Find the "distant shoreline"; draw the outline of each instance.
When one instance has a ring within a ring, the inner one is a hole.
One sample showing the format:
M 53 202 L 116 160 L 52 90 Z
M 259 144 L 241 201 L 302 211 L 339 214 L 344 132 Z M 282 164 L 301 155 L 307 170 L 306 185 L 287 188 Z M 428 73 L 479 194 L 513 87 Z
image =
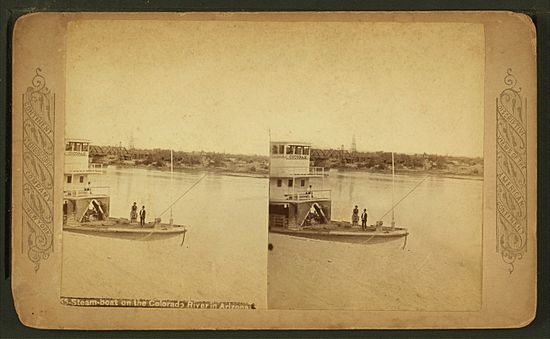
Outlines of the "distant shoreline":
M 483 158 L 477 157 L 454 156 L 431 154 L 406 154 L 377 151 L 378 152 L 351 152 L 346 150 L 326 149 L 311 149 L 310 158 L 312 166 L 323 167 L 325 171 L 358 172 L 381 174 L 391 174 L 392 163 L 395 163 L 395 173 L 399 175 L 430 175 L 436 177 L 443 177 L 463 179 L 482 179 L 484 170 Z M 170 170 L 170 162 L 173 161 L 175 171 L 201 171 L 226 175 L 263 178 L 268 177 L 269 169 L 269 156 L 208 152 L 196 152 L 174 151 L 163 149 L 127 149 L 122 147 L 106 146 L 91 146 L 90 154 L 94 162 L 128 168 L 156 169 L 162 171 Z
M 194 173 L 203 172 L 214 173 L 222 175 L 244 177 L 268 178 L 268 172 L 266 171 L 262 172 L 258 171 L 257 172 L 251 171 L 236 171 L 228 170 L 223 168 L 211 167 L 188 167 L 174 166 L 174 172 L 187 172 Z M 164 166 L 165 167 L 160 167 L 148 165 L 139 165 L 117 164 L 108 164 L 109 167 L 142 169 L 160 171 L 165 172 L 169 172 L 171 168 Z
M 458 179 L 483 180 L 483 173 L 476 174 L 460 173 L 455 173 L 443 170 L 422 170 L 400 169 L 396 169 L 395 172 L 396 175 L 421 176 L 432 175 L 430 176 L 438 177 Z M 344 168 L 335 168 L 333 169 L 342 172 L 353 172 L 366 173 L 377 174 L 390 175 L 392 174 L 391 170 L 378 170 L 366 169 Z
M 192 173 L 205 172 L 228 176 L 260 178 L 268 178 L 269 174 L 267 170 L 248 171 L 242 170 L 233 170 L 225 168 L 213 167 L 184 167 L 178 166 L 174 168 L 174 172 L 188 172 Z M 468 180 L 483 180 L 483 173 L 477 174 L 466 174 L 449 172 L 442 170 L 417 170 L 397 169 L 395 172 L 396 175 L 419 176 L 424 176 L 428 175 L 441 178 L 446 178 Z M 371 169 L 344 168 L 341 167 L 329 169 L 331 171 L 346 173 L 347 172 L 363 173 L 387 175 L 391 175 L 392 171 L 387 169 L 383 170 Z M 118 168 L 131 168 L 153 170 L 165 172 L 170 171 L 170 167 L 166 166 L 160 167 L 149 165 L 112 164 L 108 165 Z

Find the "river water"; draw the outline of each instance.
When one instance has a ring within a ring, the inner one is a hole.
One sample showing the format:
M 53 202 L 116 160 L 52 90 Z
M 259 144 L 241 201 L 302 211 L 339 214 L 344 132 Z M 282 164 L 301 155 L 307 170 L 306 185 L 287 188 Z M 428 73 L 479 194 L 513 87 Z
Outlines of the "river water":
M 335 243 L 270 234 L 268 238 L 274 249 L 269 252 L 268 300 L 270 308 L 289 309 L 344 309 L 453 311 L 478 310 L 481 302 L 482 180 L 406 175 L 395 175 L 394 202 L 399 201 L 424 179 L 422 183 L 394 209 L 396 225 L 408 228 L 410 233 L 405 248 L 403 240 L 380 244 L 366 245 Z M 350 221 L 353 207 L 357 204 L 361 211 L 366 207 L 371 225 L 392 208 L 392 175 L 332 171 L 323 186 L 332 190 L 332 219 Z M 382 219 L 387 226 L 391 223 L 391 213 Z M 313 186 L 319 188 L 323 184 L 318 182 Z
M 384 244 L 364 245 L 325 242 L 267 233 L 268 179 L 195 172 L 175 172 L 172 179 L 169 172 L 143 169 L 108 168 L 94 184 L 110 186 L 111 216 L 129 218 L 131 204 L 145 205 L 150 220 L 159 215 L 178 197 L 205 175 L 172 209 L 174 222 L 189 226 L 184 246 L 179 237 L 154 241 L 135 241 L 63 232 L 63 257 L 62 292 L 63 296 L 134 298 L 157 298 L 254 302 L 257 306 L 282 309 L 337 309 L 462 311 L 479 309 L 481 301 L 481 211 L 482 180 L 429 177 L 396 207 L 395 216 L 398 226 L 408 227 L 410 233 L 404 250 L 402 240 Z M 332 190 L 332 219 L 349 220 L 354 205 L 368 209 L 370 224 L 390 209 L 392 200 L 392 176 L 359 172 L 333 172 L 324 181 L 324 188 Z M 407 194 L 424 177 L 411 175 L 396 175 L 394 201 Z M 166 222 L 169 218 L 169 211 L 160 217 Z M 385 225 L 390 223 L 391 213 L 384 218 Z M 322 183 L 316 182 L 313 189 L 321 189 Z M 267 251 L 267 242 L 273 244 L 273 250 Z

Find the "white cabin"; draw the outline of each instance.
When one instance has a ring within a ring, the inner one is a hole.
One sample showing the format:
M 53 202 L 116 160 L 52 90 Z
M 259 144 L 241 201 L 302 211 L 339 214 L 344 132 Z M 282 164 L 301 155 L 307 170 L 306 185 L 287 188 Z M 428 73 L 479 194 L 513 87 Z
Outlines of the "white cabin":
M 316 209 L 324 221 L 330 220 L 331 199 L 329 190 L 323 189 L 323 181 L 325 174 L 324 168 L 310 166 L 311 143 L 302 142 L 276 142 L 270 142 L 270 166 L 269 170 L 270 208 L 270 226 L 275 226 L 295 228 L 303 226 L 311 211 Z M 321 184 L 317 179 L 315 178 L 321 179 Z
M 102 166 L 99 164 L 91 164 L 89 155 L 90 145 L 90 140 L 73 138 L 67 138 L 65 142 L 64 161 L 64 186 L 63 219 L 64 223 L 80 223 L 87 221 L 107 218 L 109 211 L 109 196 L 108 187 L 94 185 L 94 176 L 102 173 Z
M 311 144 L 302 142 L 271 142 L 270 163 L 269 169 L 270 185 L 270 200 L 303 200 L 311 197 L 312 193 L 316 192 L 319 199 L 322 196 L 328 198 L 327 194 L 330 190 L 322 190 L 322 187 L 310 187 L 313 178 L 323 178 L 325 174 L 323 167 L 310 167 L 310 160 Z
M 86 195 L 90 194 L 94 175 L 102 173 L 102 168 L 100 164 L 91 164 L 89 155 L 90 141 L 85 139 L 66 139 L 64 157 L 64 192 L 66 196 L 73 196 Z

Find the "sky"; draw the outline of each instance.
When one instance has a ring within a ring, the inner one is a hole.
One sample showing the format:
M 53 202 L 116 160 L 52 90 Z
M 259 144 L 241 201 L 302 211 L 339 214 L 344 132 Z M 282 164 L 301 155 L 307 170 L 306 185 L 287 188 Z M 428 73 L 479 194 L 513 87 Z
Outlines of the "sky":
M 461 23 L 288 22 L 159 20 L 82 20 L 69 23 L 67 38 L 65 136 L 91 139 L 93 144 L 129 146 L 131 139 L 137 148 L 170 148 L 187 151 L 210 151 L 247 154 L 268 154 L 270 133 L 272 139 L 311 142 L 314 147 L 331 148 L 350 147 L 354 134 L 358 151 L 391 151 L 409 153 L 431 153 L 466 156 L 483 156 L 484 66 L 484 38 L 482 25 Z

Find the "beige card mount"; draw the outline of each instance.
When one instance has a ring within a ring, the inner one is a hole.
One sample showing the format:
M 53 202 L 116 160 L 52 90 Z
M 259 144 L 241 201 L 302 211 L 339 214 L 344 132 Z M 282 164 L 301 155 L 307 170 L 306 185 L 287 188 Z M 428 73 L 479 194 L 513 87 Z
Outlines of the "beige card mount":
M 505 328 L 525 326 L 536 316 L 536 32 L 528 16 L 509 12 L 280 12 L 276 13 L 32 13 L 17 19 L 13 36 L 12 212 L 12 284 L 17 313 L 26 326 L 53 329 L 336 329 Z

